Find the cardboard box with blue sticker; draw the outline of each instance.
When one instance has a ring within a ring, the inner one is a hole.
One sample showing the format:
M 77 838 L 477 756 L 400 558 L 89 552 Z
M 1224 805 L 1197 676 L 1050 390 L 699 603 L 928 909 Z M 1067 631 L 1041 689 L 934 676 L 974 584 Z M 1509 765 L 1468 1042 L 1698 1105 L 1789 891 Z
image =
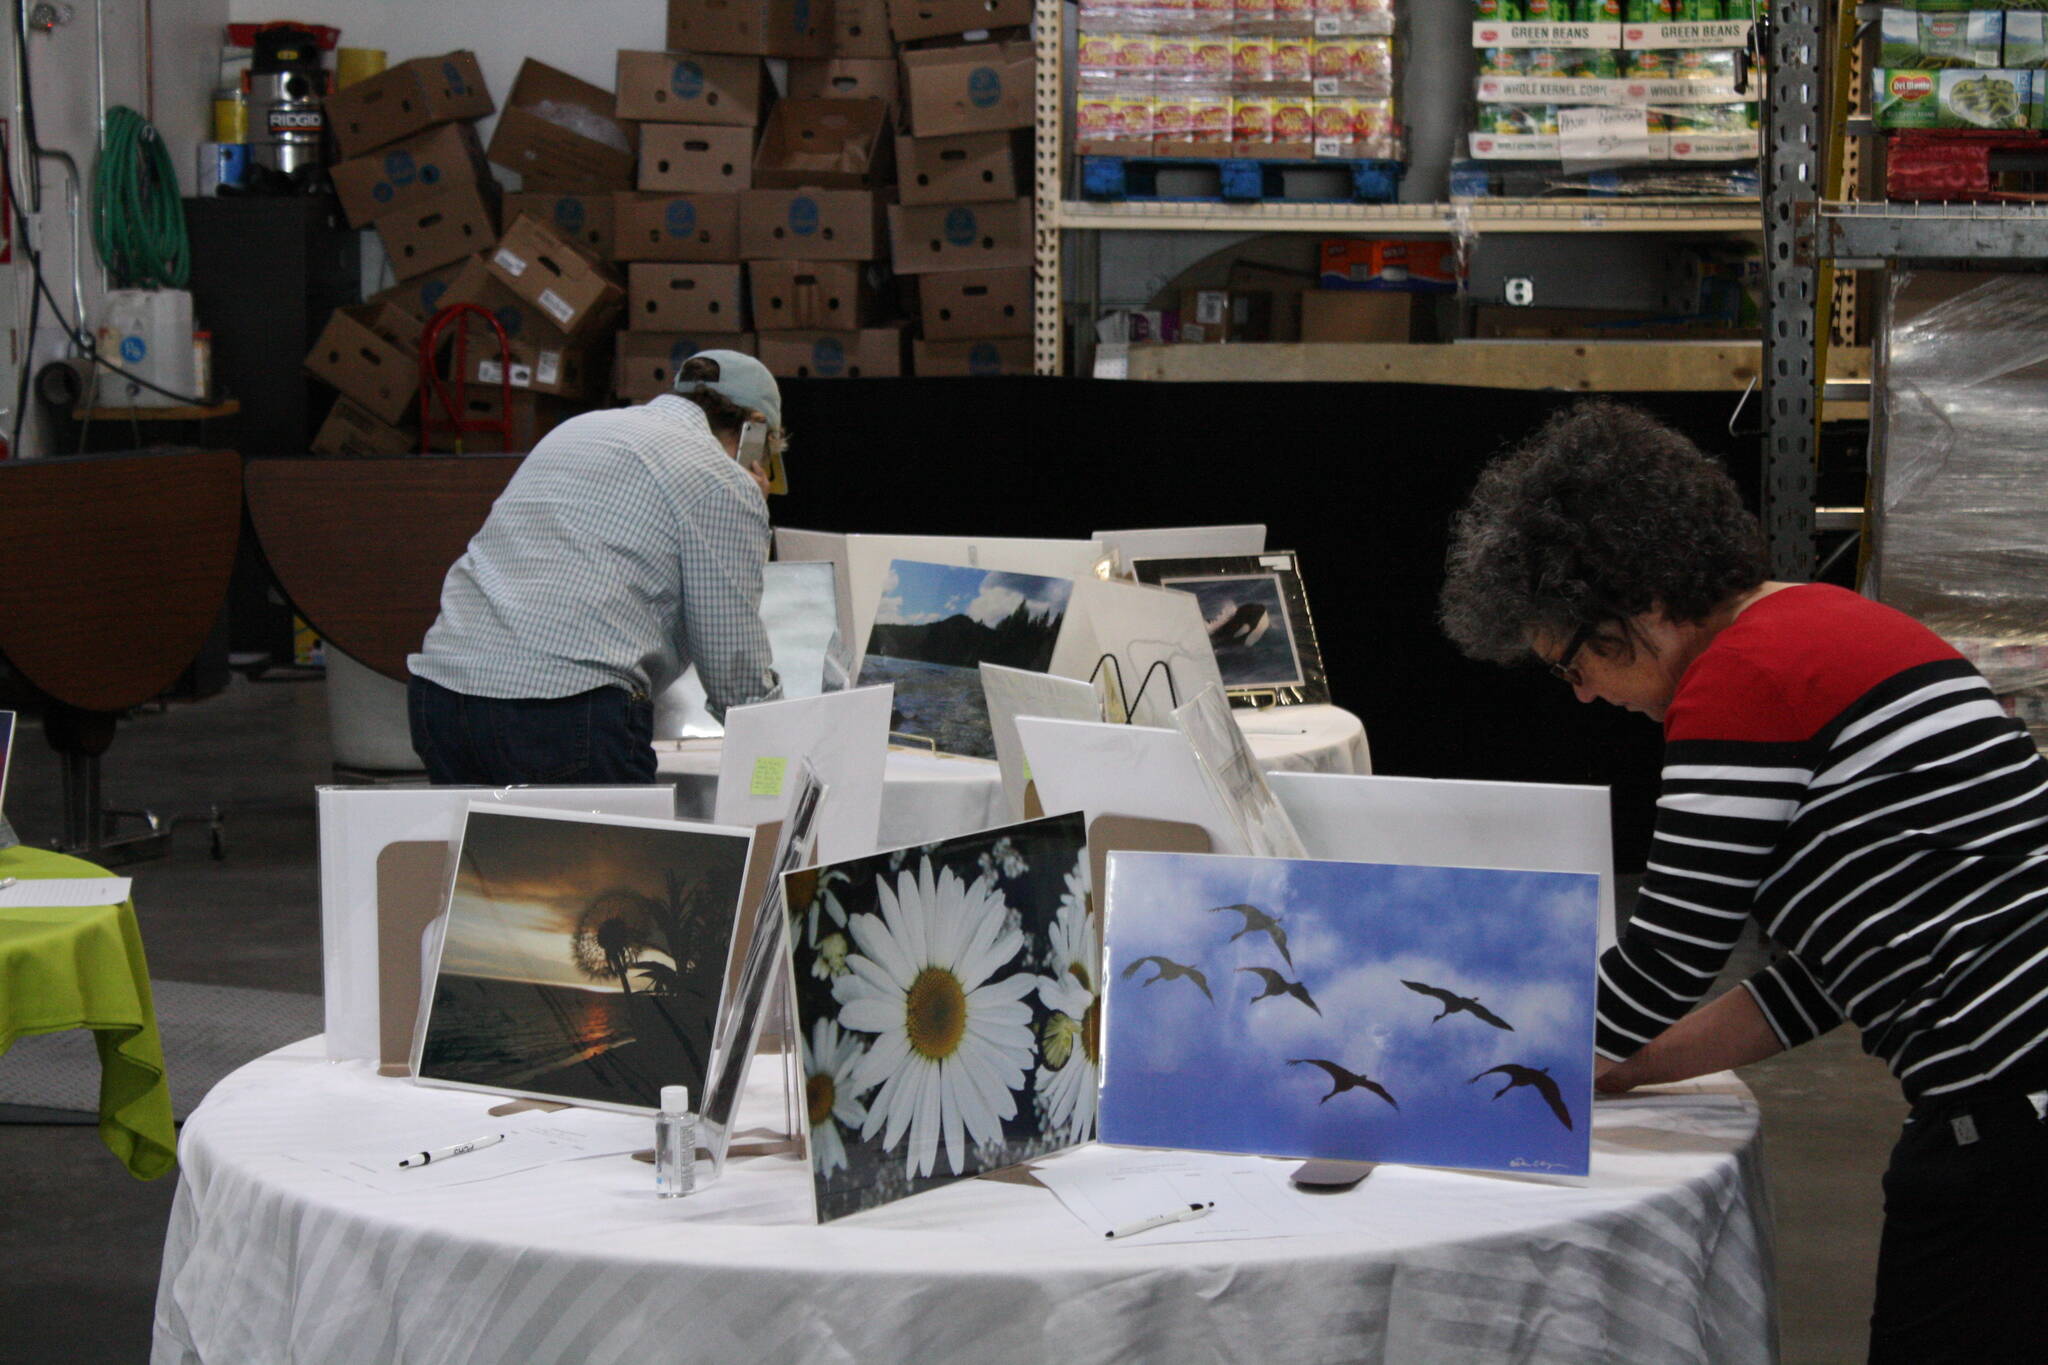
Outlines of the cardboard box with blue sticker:
M 1033 201 L 1027 198 L 991 203 L 944 205 L 892 206 L 889 213 L 895 272 L 905 275 L 944 271 L 1005 269 L 1031 266 L 1034 258 Z
M 1027 337 L 961 340 L 920 340 L 914 343 L 913 372 L 920 377 L 991 377 L 1003 375 L 1030 375 L 1034 369 L 1033 342 Z
M 512 194 L 505 197 L 503 220 L 510 223 L 523 214 L 533 216 L 559 235 L 598 260 L 614 260 L 614 210 L 612 192 L 594 191 L 590 192 L 540 192 Z
M 907 51 L 902 54 L 903 87 L 911 132 L 919 137 L 1031 127 L 1034 121 L 1034 48 L 1027 38 Z
M 613 259 L 623 262 L 670 261 L 731 261 L 739 259 L 739 195 L 735 193 L 706 193 L 665 195 L 622 193 L 613 198 Z
M 473 127 L 460 123 L 438 127 L 365 155 L 335 164 L 331 171 L 331 180 L 351 227 L 367 227 L 381 216 L 410 208 L 457 184 L 468 184 L 494 195 L 498 191 Z
M 870 261 L 883 256 L 882 195 L 870 190 L 806 188 L 750 190 L 740 196 L 740 256 L 745 259 Z
M 856 378 L 899 377 L 903 374 L 903 331 L 895 326 L 845 331 L 760 332 L 757 336 L 757 356 L 777 378 Z
M 620 50 L 617 57 L 615 117 L 626 120 L 754 127 L 759 123 L 766 97 L 772 96 L 760 58 L 748 56 Z

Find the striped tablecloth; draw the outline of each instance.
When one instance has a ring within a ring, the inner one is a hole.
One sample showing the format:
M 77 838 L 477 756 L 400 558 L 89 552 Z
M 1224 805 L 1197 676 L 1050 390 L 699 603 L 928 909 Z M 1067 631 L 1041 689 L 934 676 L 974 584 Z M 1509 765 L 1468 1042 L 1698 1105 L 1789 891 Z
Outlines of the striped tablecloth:
M 825 1227 L 811 1226 L 804 1170 L 786 1157 L 736 1160 L 721 1181 L 686 1201 L 656 1202 L 649 1167 L 613 1156 L 412 1195 L 375 1194 L 289 1158 L 296 1150 L 481 1113 L 483 1098 L 376 1077 L 364 1063 L 330 1063 L 316 1038 L 257 1060 L 217 1086 L 187 1125 L 157 1307 L 154 1365 L 242 1362 L 573 1362 L 596 1365 L 678 1361 L 1269 1362 L 1697 1362 L 1726 1365 L 1775 1360 L 1775 1310 L 1755 1104 L 1732 1075 L 1597 1105 L 1591 1179 L 1579 1186 L 1389 1166 L 1332 1203 L 1350 1227 L 1310 1236 L 1178 1245 L 1104 1244 L 1039 1187 L 973 1179 Z M 760 1066 L 742 1124 L 780 1111 Z

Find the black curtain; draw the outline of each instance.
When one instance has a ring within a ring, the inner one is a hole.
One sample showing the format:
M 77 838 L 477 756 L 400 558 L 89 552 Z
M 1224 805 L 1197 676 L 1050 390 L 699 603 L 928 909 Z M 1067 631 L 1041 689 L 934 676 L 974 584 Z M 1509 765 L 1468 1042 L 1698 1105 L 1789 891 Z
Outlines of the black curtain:
M 1179 384 L 1000 378 L 785 382 L 791 492 L 772 506 L 777 524 L 832 531 L 1082 537 L 1097 529 L 1264 521 L 1272 548 L 1297 551 L 1335 700 L 1364 719 L 1377 773 L 1599 784 L 1613 788 L 1617 860 L 1623 871 L 1639 869 L 1648 840 L 1660 738 L 1653 724 L 1601 704 L 1583 706 L 1542 671 L 1475 664 L 1458 656 L 1434 625 L 1449 521 L 1487 459 L 1512 445 L 1574 394 L 1417 386 L 1321 384 Z M 1733 394 L 1625 395 L 1727 460 L 1754 508 L 1760 443 L 1727 435 Z

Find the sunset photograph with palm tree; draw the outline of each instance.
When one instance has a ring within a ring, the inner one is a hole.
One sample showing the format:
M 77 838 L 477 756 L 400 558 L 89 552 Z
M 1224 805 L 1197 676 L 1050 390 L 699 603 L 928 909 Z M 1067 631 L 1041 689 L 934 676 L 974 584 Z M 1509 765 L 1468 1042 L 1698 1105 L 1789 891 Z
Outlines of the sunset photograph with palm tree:
M 449 898 L 447 926 L 416 1070 L 424 1082 L 621 1108 L 652 1108 L 664 1084 L 702 1090 L 751 841 L 749 832 L 665 821 L 500 808 L 472 808 L 467 818 Z

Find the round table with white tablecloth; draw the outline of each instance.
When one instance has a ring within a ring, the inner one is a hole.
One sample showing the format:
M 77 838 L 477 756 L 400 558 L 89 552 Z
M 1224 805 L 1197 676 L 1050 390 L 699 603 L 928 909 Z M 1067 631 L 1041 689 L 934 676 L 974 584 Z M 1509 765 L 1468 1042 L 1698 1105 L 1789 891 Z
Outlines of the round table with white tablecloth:
M 656 1201 L 649 1167 L 619 1156 L 591 1158 L 413 1194 L 377 1194 L 291 1157 L 365 1133 L 372 1120 L 422 1126 L 480 1114 L 489 1097 L 417 1088 L 358 1063 L 329 1063 L 317 1038 L 260 1058 L 220 1083 L 185 1126 L 181 1181 L 164 1248 L 153 1365 L 241 1365 L 254 1361 L 432 1365 L 737 1361 L 1173 1362 L 1510 1361 L 1561 1365 L 1766 1362 L 1776 1358 L 1768 1231 L 1753 1100 L 1732 1075 L 1600 1102 L 1594 1110 L 1591 1177 L 1576 1185 L 1384 1165 L 1350 1194 L 1317 1197 L 1339 1216 L 1329 1231 L 1254 1240 L 1153 1245 L 1103 1241 L 1041 1187 L 971 1179 L 820 1227 L 811 1225 L 805 1168 L 785 1156 L 736 1157 L 719 1181 L 684 1201 Z M 781 1111 L 770 1058 L 754 1069 L 740 1124 Z
M 923 844 L 1009 823 L 998 768 L 992 761 L 899 747 L 890 749 L 885 768 L 878 847 L 889 848 Z M 1352 713 L 1332 704 L 1233 712 L 1263 770 L 1364 774 L 1371 772 L 1369 747 L 1361 720 Z M 712 820 L 722 751 L 719 738 L 655 740 L 659 773 L 677 784 L 677 815 L 687 819 Z

